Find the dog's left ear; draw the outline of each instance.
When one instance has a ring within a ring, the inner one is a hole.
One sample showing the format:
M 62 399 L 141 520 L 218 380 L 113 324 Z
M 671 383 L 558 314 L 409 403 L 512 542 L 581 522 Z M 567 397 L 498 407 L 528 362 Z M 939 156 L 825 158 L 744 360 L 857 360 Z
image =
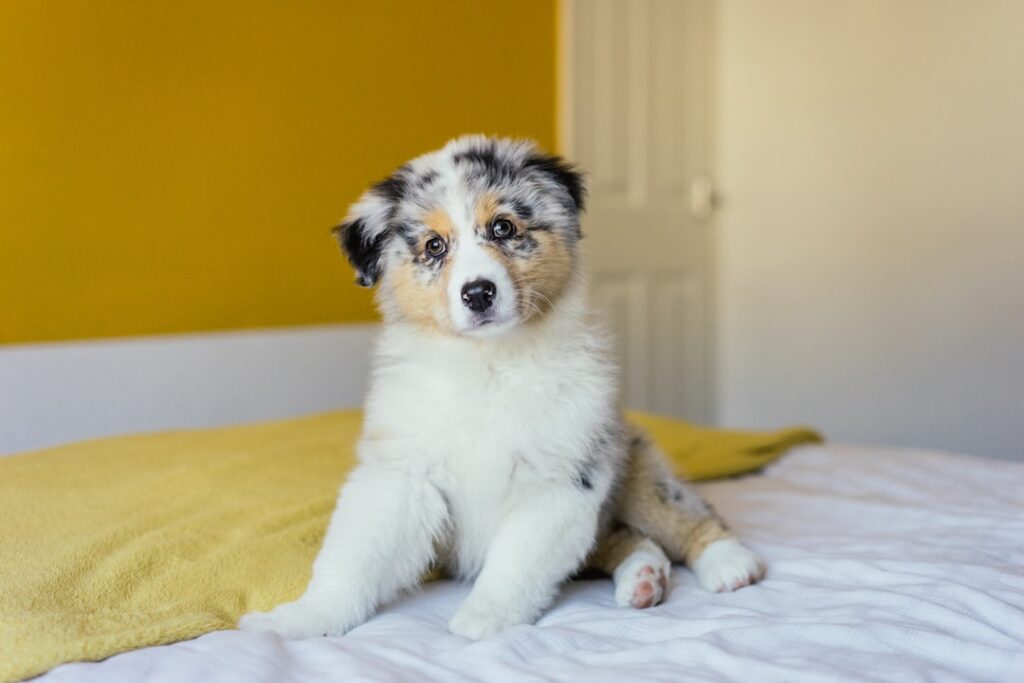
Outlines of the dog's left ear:
M 381 257 L 384 247 L 393 233 L 390 224 L 398 204 L 404 193 L 405 181 L 396 174 L 376 184 L 366 191 L 351 208 L 345 220 L 332 231 L 357 274 L 356 284 L 363 287 L 372 287 L 382 275 Z
M 572 202 L 576 211 L 581 212 L 585 210 L 586 188 L 586 176 L 574 166 L 561 157 L 556 155 L 538 154 L 527 159 L 524 165 L 528 168 L 533 168 L 549 178 L 562 188 Z

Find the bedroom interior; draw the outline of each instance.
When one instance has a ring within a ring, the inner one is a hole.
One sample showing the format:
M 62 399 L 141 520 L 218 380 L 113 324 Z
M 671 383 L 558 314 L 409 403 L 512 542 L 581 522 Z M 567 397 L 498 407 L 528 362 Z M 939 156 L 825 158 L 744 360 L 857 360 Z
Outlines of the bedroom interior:
M 0 557 L 0 598 L 0 682 L 38 674 L 57 680 L 301 679 L 326 675 L 423 680 L 630 679 L 689 673 L 693 679 L 817 680 L 825 678 L 1016 680 L 1024 668 L 1024 437 L 1024 139 L 1023 4 L 1007 0 L 866 0 L 747 2 L 743 0 L 553 0 L 257 4 L 235 2 L 12 2 L 0 11 L 0 493 Z M 370 179 L 466 131 L 533 138 L 589 171 L 591 203 L 584 225 L 594 295 L 617 338 L 626 408 L 641 412 L 660 444 L 769 563 L 766 581 L 733 594 L 703 594 L 680 566 L 668 602 L 644 613 L 622 613 L 595 580 L 575 581 L 540 623 L 470 646 L 444 630 L 466 587 L 437 581 L 341 639 L 291 642 L 229 630 L 252 602 L 292 593 L 304 577 L 286 576 L 315 552 L 342 470 L 328 474 L 332 440 L 353 440 L 378 324 L 369 290 L 357 288 L 330 231 Z M 239 550 L 231 527 L 242 488 L 217 490 L 224 476 L 257 485 L 244 471 L 262 458 L 313 463 L 302 478 L 280 471 L 282 508 L 245 527 L 268 553 L 285 547 L 299 555 L 266 563 Z M 179 602 L 158 616 L 153 606 L 195 575 L 226 592 Z M 166 514 L 144 509 L 148 494 L 170 502 Z M 110 529 L 90 526 L 109 509 Z M 221 503 L 199 510 L 206 490 Z M 103 620 L 75 621 L 103 608 Z

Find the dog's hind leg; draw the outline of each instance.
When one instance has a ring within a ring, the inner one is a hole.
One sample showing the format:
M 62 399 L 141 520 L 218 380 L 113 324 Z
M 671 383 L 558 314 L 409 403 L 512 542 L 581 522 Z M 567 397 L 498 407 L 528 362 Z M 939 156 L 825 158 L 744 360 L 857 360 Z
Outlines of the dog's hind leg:
M 642 434 L 634 429 L 626 471 L 613 515 L 615 519 L 651 539 L 663 548 L 672 561 L 685 562 L 695 574 L 701 587 L 713 592 L 731 591 L 754 583 L 763 576 L 763 566 L 754 554 L 742 544 L 725 523 L 701 497 L 693 486 L 678 479 L 670 472 L 663 454 Z
M 621 606 L 645 608 L 659 604 L 667 594 L 671 568 L 671 563 L 661 548 L 648 538 L 628 527 L 623 526 L 613 530 L 600 540 L 588 559 L 587 566 L 613 576 L 616 602 Z

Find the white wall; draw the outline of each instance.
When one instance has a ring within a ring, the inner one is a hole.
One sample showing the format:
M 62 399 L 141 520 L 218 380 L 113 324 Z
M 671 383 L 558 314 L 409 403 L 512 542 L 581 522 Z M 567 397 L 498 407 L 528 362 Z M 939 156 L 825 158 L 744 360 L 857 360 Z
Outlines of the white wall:
M 717 115 L 716 164 L 723 203 L 718 222 L 718 422 L 729 425 L 765 425 L 802 421 L 819 427 L 835 440 L 934 447 L 1007 458 L 1024 458 L 1024 3 L 1017 0 L 772 0 L 720 0 L 716 20 Z
M 362 405 L 376 325 L 333 325 L 294 328 L 0 347 L 0 455 L 81 439 L 128 432 L 213 426 L 293 416 Z

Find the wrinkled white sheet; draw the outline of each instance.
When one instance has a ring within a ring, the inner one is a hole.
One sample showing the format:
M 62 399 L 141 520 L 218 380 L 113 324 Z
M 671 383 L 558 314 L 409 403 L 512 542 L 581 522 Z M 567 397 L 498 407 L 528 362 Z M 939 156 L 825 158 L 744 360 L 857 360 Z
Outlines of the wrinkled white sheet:
M 731 594 L 709 594 L 698 589 L 688 571 L 677 567 L 668 603 L 643 612 L 615 607 L 609 580 L 575 581 L 536 626 L 520 626 L 485 642 L 472 643 L 446 633 L 445 623 L 469 588 L 447 582 L 434 584 L 388 609 L 346 637 L 293 642 L 233 631 L 209 634 L 192 641 L 124 653 L 100 663 L 63 665 L 44 676 L 43 681 L 347 681 L 529 681 L 533 680 L 614 681 L 1024 681 L 1024 465 L 920 451 L 826 446 L 800 448 L 760 475 L 703 485 L 705 494 L 768 562 L 769 574 L 762 584 Z

